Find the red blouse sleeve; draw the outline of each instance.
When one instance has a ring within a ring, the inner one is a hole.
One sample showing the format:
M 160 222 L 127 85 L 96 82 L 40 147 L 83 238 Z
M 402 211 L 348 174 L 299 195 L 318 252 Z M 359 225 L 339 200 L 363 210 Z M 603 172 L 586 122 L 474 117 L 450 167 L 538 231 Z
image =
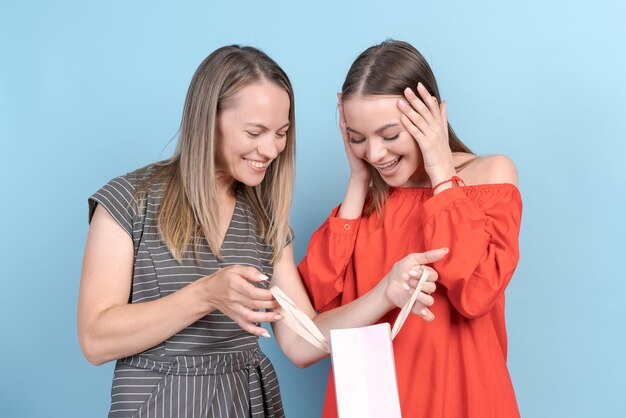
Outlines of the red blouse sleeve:
M 314 307 L 318 311 L 325 311 L 340 306 L 342 294 L 346 277 L 353 275 L 351 262 L 358 230 L 360 223 L 360 218 L 352 220 L 343 219 L 335 217 L 340 207 L 336 207 L 329 217 L 311 237 L 306 255 L 300 263 L 298 269 Z
M 444 247 L 448 247 L 451 251 L 446 257 L 432 266 L 439 272 L 439 281 L 447 290 L 448 297 L 455 308 L 464 316 L 470 318 L 479 317 L 488 313 L 503 293 L 511 278 L 517 265 L 519 257 L 518 239 L 521 221 L 522 203 L 518 189 L 513 185 L 484 185 L 472 187 L 470 199 L 462 187 L 450 188 L 431 198 L 424 204 L 424 233 L 426 248 L 430 249 Z

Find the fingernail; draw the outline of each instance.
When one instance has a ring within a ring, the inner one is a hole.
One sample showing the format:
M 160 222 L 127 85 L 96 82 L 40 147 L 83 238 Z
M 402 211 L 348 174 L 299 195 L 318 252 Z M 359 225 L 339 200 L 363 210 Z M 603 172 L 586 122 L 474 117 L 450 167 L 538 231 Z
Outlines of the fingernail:
M 410 289 L 409 285 L 405 282 L 404 283 L 403 281 L 402 286 L 405 290 L 409 291 Z
M 261 335 L 266 338 L 271 338 L 268 332 L 265 332 L 262 334 Z
M 277 315 L 273 318 L 276 320 L 282 320 L 283 318 L 283 316 L 281 315 Z
M 266 275 L 262 273 L 258 275 L 258 277 L 260 280 L 264 280 L 265 281 L 269 280 L 268 276 L 266 276 Z
M 410 88 L 408 86 L 407 89 L 406 87 L 404 91 L 406 95 L 407 94 L 408 94 L 412 92 Z
M 399 106 L 402 107 L 406 107 L 407 105 L 407 103 L 403 100 L 399 100 Z
M 422 309 L 420 312 L 421 316 L 425 316 L 423 317 L 427 316 L 428 312 L 426 309 Z
M 418 82 L 418 88 L 424 88 L 423 84 L 420 82 Z
M 409 273 L 409 275 L 413 276 L 417 276 L 418 274 L 419 273 L 413 270 L 410 270 Z

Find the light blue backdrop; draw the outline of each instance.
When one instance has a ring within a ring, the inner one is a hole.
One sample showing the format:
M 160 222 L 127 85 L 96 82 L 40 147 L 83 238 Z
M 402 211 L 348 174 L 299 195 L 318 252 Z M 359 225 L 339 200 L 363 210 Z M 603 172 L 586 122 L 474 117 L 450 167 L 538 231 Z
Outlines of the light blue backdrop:
M 302 257 L 310 234 L 342 197 L 348 172 L 336 126 L 335 95 L 351 62 L 362 49 L 389 37 L 407 40 L 419 48 L 433 66 L 449 109 L 449 118 L 460 137 L 478 153 L 505 153 L 517 161 L 525 207 L 521 239 L 522 259 L 508 291 L 509 366 L 523 417 L 624 417 L 626 314 L 624 306 L 625 282 L 626 190 L 621 164 L 626 154 L 624 129 L 626 57 L 623 2 L 604 0 L 594 2 L 529 0 L 515 3 L 499 1 L 315 2 L 269 1 L 103 2 L 3 0 L 0 10 L 0 153 L 1 279 L 0 306 L 2 377 L 0 385 L 0 417 L 103 417 L 108 409 L 112 364 L 94 368 L 82 357 L 77 343 L 75 316 L 82 253 L 87 230 L 87 196 L 115 176 L 169 155 L 173 147 L 165 145 L 177 133 L 185 92 L 195 68 L 208 53 L 223 44 L 240 43 L 261 47 L 281 64 L 293 80 L 297 101 L 298 145 L 296 193 L 292 213 L 298 260 Z M 278 369 L 287 412 L 292 417 L 316 417 L 320 415 L 328 363 L 301 370 L 289 364 L 272 341 L 263 345 Z

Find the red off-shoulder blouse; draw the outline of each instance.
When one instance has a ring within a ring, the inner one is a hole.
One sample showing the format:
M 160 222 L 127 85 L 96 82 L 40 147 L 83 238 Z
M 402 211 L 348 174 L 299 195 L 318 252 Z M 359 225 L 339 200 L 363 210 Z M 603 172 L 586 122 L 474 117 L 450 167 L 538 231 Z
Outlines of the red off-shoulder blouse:
M 446 257 L 432 266 L 440 273 L 437 290 L 433 295 L 436 303 L 431 308 L 436 318 L 431 324 L 412 314 L 393 343 L 402 414 L 406 418 L 497 418 L 520 417 L 506 362 L 507 342 L 504 313 L 505 289 L 511 279 L 519 259 L 518 239 L 522 209 L 521 195 L 513 184 L 486 184 L 451 188 L 434 196 L 429 188 L 392 188 L 381 219 L 376 214 L 353 220 L 336 218 L 337 208 L 311 238 L 307 253 L 298 268 L 314 306 L 318 311 L 325 311 L 350 302 L 372 289 L 391 269 L 393 264 L 410 253 L 445 247 L 451 250 Z M 337 416 L 335 393 L 331 372 L 323 416 L 328 418 Z M 379 321 L 393 323 L 399 311 L 395 308 Z

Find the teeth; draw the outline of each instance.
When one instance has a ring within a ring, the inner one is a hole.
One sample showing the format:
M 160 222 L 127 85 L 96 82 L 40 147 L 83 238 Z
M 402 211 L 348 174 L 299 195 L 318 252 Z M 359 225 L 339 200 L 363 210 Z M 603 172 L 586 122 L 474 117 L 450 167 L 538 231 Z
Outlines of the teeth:
M 377 167 L 380 169 L 385 169 L 392 166 L 393 165 L 397 162 L 399 158 L 397 158 L 388 163 L 383 165 L 378 165 Z
M 251 166 L 257 168 L 265 168 L 269 166 L 270 161 L 264 162 L 255 161 L 253 160 L 245 159 L 246 163 Z

